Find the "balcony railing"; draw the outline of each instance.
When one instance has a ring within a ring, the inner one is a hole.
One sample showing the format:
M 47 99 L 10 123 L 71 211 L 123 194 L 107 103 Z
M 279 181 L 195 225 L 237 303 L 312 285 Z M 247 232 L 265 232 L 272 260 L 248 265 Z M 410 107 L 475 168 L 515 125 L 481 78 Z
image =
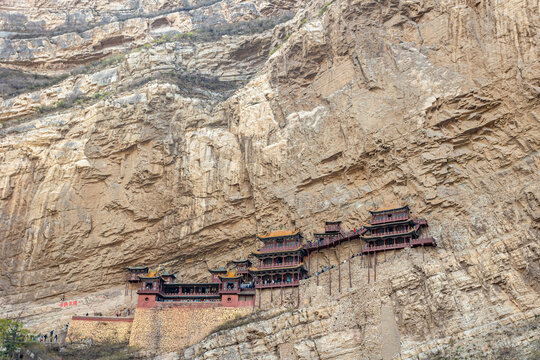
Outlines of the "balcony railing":
M 137 281 L 137 283 L 140 279 L 139 280 L 139 275 L 143 275 L 141 274 L 128 274 L 126 277 L 126 281 Z
M 323 248 L 331 245 L 340 243 L 342 241 L 346 240 L 350 237 L 355 238 L 363 234 L 367 230 L 363 229 L 363 230 L 352 231 L 348 232 L 341 232 L 339 236 L 334 236 L 320 240 L 306 243 L 304 246 L 306 249 L 310 249 Z
M 244 266 L 240 266 L 242 267 L 237 267 L 236 269 L 238 274 L 239 273 L 247 273 L 248 271 L 248 267 Z
M 297 286 L 300 284 L 299 281 L 295 280 L 297 281 L 290 281 L 288 282 L 284 281 L 283 283 L 279 283 L 261 284 L 256 284 L 255 287 L 259 289 L 268 288 L 275 288 L 291 286 Z
M 241 290 L 237 288 L 232 288 L 234 289 L 223 289 L 219 290 L 219 293 L 222 294 L 230 294 L 237 293 Z
M 165 292 L 166 295 L 170 295 L 187 296 L 191 296 L 195 297 L 200 296 L 217 295 L 220 293 L 217 291 L 213 292 L 203 293 L 198 292 L 196 293 L 180 293 L 182 292 L 171 293 Z
M 374 252 L 384 251 L 389 250 L 402 249 L 408 247 L 426 245 L 437 246 L 433 238 L 422 238 L 420 239 L 413 239 L 409 242 L 405 242 L 392 244 L 388 244 L 375 246 L 367 247 L 362 250 L 363 253 Z
M 392 231 L 382 232 L 372 233 L 371 235 L 367 235 L 365 236 L 372 237 L 377 237 L 382 236 L 393 235 L 406 234 L 415 229 L 413 228 L 407 228 L 409 229 Z
M 370 222 L 370 224 L 375 225 L 373 224 L 378 224 L 390 222 L 400 221 L 409 219 L 409 216 L 407 215 L 402 215 L 398 216 L 394 215 L 390 217 L 385 217 L 382 219 L 377 220 L 373 219 Z
M 341 230 L 341 226 L 336 224 L 331 224 L 333 225 L 326 225 L 325 227 L 325 231 L 328 232 L 340 232 Z
M 301 263 L 300 261 L 293 261 L 291 262 L 286 262 L 271 264 L 262 264 L 258 266 L 258 269 L 264 269 L 277 268 L 290 267 L 298 265 L 302 264 Z
M 407 242 L 402 242 L 404 243 L 399 243 L 387 245 L 383 245 L 367 247 L 362 250 L 363 253 L 374 252 L 389 250 L 402 249 L 410 246 L 411 245 Z
M 297 243 L 296 244 L 280 245 L 282 246 L 274 245 L 268 245 L 264 247 L 259 250 L 261 252 L 269 252 L 287 250 L 291 250 L 296 249 L 301 245 Z
M 431 245 L 436 246 L 436 244 L 434 238 L 430 237 L 431 238 L 423 238 L 415 239 L 411 240 L 411 244 L 412 246 L 423 245 Z

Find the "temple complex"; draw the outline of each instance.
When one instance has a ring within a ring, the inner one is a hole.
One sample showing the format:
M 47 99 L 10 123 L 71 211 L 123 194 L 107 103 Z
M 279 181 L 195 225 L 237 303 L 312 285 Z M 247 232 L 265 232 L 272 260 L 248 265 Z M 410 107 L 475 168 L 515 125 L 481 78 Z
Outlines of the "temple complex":
M 341 265 L 342 261 L 340 249 L 343 243 L 348 244 L 345 257 L 349 259 L 355 256 L 351 251 L 351 240 L 361 240 L 360 256 L 367 255 L 368 263 L 368 283 L 369 281 L 369 268 L 377 264 L 376 252 L 419 246 L 436 246 L 435 239 L 425 236 L 427 229 L 427 220 L 412 217 L 408 206 L 397 207 L 370 211 L 371 219 L 369 224 L 350 231 L 344 230 L 340 221 L 325 222 L 324 232 L 313 233 L 314 240 L 303 243 L 303 237 L 299 231 L 280 230 L 257 236 L 264 246 L 252 253 L 254 262 L 248 259 L 233 260 L 230 268 L 222 266 L 208 270 L 211 278 L 205 283 L 194 283 L 176 282 L 177 276 L 166 271 L 156 270 L 152 271 L 147 267 L 127 267 L 126 289 L 138 286 L 138 307 L 153 307 L 163 305 L 207 307 L 244 307 L 255 306 L 255 297 L 259 296 L 259 307 L 263 289 L 277 288 L 298 287 L 301 280 L 311 276 L 317 276 L 317 285 L 319 281 L 318 275 L 337 266 L 329 263 L 319 265 L 319 252 L 331 248 L 337 258 L 338 288 L 341 292 Z M 311 255 L 316 255 L 315 272 L 311 274 Z M 352 286 L 350 260 L 348 264 L 349 286 Z M 329 294 L 332 293 L 331 277 L 329 277 Z M 374 280 L 377 272 L 374 268 Z

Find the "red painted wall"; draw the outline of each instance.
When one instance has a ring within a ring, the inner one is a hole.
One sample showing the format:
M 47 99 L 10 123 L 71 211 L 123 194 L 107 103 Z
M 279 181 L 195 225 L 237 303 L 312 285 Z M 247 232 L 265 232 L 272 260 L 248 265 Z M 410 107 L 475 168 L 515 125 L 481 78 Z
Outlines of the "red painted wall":
M 142 308 L 148 308 L 156 306 L 156 295 L 148 294 L 141 294 L 138 296 L 138 300 L 137 307 Z
M 238 295 L 234 294 L 223 294 L 221 298 L 221 305 L 225 307 L 238 307 Z

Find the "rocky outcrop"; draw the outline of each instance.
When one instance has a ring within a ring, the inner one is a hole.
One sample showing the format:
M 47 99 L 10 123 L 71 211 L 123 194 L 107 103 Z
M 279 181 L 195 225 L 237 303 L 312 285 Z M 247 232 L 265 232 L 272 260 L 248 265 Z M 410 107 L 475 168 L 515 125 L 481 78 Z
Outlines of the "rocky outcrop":
M 102 1 L 94 2 L 90 5 L 84 2 L 68 5 L 61 1 L 19 3 L 0 6 L 2 13 L 0 20 L 0 59 L 4 65 L 14 68 L 46 72 L 63 71 L 113 54 L 157 41 L 162 37 L 189 34 L 198 29 L 211 29 L 216 32 L 225 26 L 232 24 L 266 18 L 278 18 L 297 8 L 296 2 L 291 2 L 285 7 L 273 1 L 261 3 L 254 1 L 250 2 L 207 0 L 206 1 L 140 2 L 114 2 Z
M 538 8 L 525 1 L 336 1 L 331 3 L 309 2 L 299 9 L 293 19 L 268 31 L 240 38 L 224 37 L 214 43 L 183 44 L 178 40 L 128 54 L 119 64 L 100 73 L 65 79 L 61 86 L 3 101 L 2 113 L 11 120 L 38 104 L 57 101 L 79 79 L 84 94 L 110 93 L 87 102 L 4 127 L 0 143 L 0 224 L 2 257 L 0 283 L 2 315 L 18 314 L 23 308 L 53 304 L 61 294 L 84 296 L 121 285 L 125 265 L 162 263 L 192 280 L 201 279 L 207 268 L 250 253 L 256 247 L 254 234 L 278 227 L 296 227 L 307 235 L 327 220 L 341 218 L 350 229 L 366 221 L 369 208 L 407 202 L 416 213 L 427 218 L 439 248 L 428 253 L 423 264 L 416 255 L 387 261 L 373 286 L 357 281 L 349 296 L 308 303 L 290 318 L 292 331 L 278 330 L 287 315 L 259 324 L 270 329 L 247 339 L 243 334 L 250 325 L 233 331 L 247 357 L 257 358 L 265 348 L 284 353 L 294 351 L 299 358 L 346 358 L 387 353 L 375 331 L 395 334 L 388 308 L 393 311 L 403 357 L 428 354 L 456 338 L 471 346 L 478 340 L 495 354 L 500 344 L 488 345 L 497 330 L 514 333 L 509 345 L 521 345 L 526 357 L 536 337 L 523 328 L 538 312 L 540 191 L 538 180 L 540 133 L 538 41 Z M 130 86 L 130 72 L 143 79 L 160 68 L 209 77 L 232 84 L 227 91 L 215 90 L 208 83 L 157 78 Z M 200 344 L 222 357 L 236 346 L 215 335 Z M 354 334 L 335 329 L 333 312 L 356 314 L 344 327 Z M 319 320 L 331 333 L 306 333 Z M 341 340 L 336 353 L 315 350 Z M 6 61 L 19 55 L 4 47 Z M 362 297 L 372 307 L 361 307 L 354 297 Z M 197 345 L 185 357 L 199 356 Z
M 336 268 L 319 276 L 319 285 L 314 277 L 302 282 L 299 307 L 293 306 L 286 310 L 272 310 L 260 313 L 245 320 L 243 325 L 213 334 L 198 344 L 187 349 L 180 354 L 185 359 L 255 358 L 260 359 L 378 359 L 406 358 L 435 359 L 449 358 L 450 354 L 480 358 L 504 359 L 508 358 L 533 359 L 538 350 L 537 333 L 540 323 L 536 309 L 526 307 L 517 312 L 513 312 L 513 304 L 506 302 L 501 295 L 496 301 L 496 289 L 470 290 L 471 278 L 463 275 L 462 269 L 449 270 L 448 253 L 443 249 L 425 248 L 424 261 L 420 247 L 378 255 L 377 280 L 373 281 L 374 267 L 370 269 L 372 281 L 368 283 L 368 262 L 358 256 L 351 260 L 351 272 L 353 287 L 349 287 L 347 262 L 341 265 L 341 291 L 339 291 L 339 272 Z M 441 263 L 447 272 L 440 271 Z M 475 308 L 464 312 L 467 307 Z M 330 297 L 330 276 L 332 276 Z

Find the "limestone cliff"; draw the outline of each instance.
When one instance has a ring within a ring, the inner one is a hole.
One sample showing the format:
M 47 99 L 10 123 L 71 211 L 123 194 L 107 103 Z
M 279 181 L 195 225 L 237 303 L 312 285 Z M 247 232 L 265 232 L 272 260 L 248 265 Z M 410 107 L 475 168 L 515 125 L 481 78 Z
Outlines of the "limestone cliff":
M 367 220 L 368 208 L 406 202 L 417 214 L 427 218 L 439 247 L 427 253 L 425 263 L 414 253 L 389 258 L 380 268 L 376 285 L 365 285 L 365 269 L 358 265 L 355 286 L 342 301 L 324 299 L 324 290 L 309 285 L 304 291 L 320 298 L 292 314 L 287 334 L 279 332 L 270 318 L 251 341 L 267 344 L 274 353 L 291 351 L 299 358 L 379 358 L 384 350 L 374 328 L 394 318 L 403 356 L 426 353 L 452 338 L 475 340 L 489 335 L 487 329 L 518 329 L 539 313 L 540 132 L 538 2 L 481 0 L 338 0 L 331 2 L 145 2 L 98 2 L 90 9 L 85 2 L 64 12 L 52 11 L 66 4 L 60 1 L 2 3 L 0 60 L 15 73 L 41 72 L 52 85 L 4 96 L 0 111 L 4 126 L 0 138 L 0 316 L 22 314 L 34 326 L 63 319 L 70 313 L 54 306 L 62 295 L 83 298 L 109 293 L 110 301 L 91 303 L 93 311 L 110 311 L 119 306 L 124 266 L 139 264 L 164 264 L 192 281 L 203 277 L 207 268 L 247 254 L 257 246 L 254 234 L 278 227 L 296 227 L 306 234 L 320 228 L 324 220 L 342 219 L 348 228 L 357 227 Z M 201 344 L 222 358 L 234 343 L 224 344 L 218 333 Z M 322 328 L 336 331 L 334 321 L 350 331 L 341 337 L 313 332 L 309 324 L 321 323 Z M 55 79 L 50 77 L 111 54 L 115 57 Z M 528 346 L 539 340 L 527 330 L 514 343 Z M 245 358 L 261 358 L 265 348 L 244 347 Z M 340 343 L 337 352 L 318 351 L 317 338 L 328 344 Z M 284 351 L 274 348 L 284 336 L 293 338 Z M 197 346 L 184 356 L 197 356 Z M 81 34 L 72 32 L 70 26 L 81 27 Z M 234 35 L 234 26 L 246 29 Z

